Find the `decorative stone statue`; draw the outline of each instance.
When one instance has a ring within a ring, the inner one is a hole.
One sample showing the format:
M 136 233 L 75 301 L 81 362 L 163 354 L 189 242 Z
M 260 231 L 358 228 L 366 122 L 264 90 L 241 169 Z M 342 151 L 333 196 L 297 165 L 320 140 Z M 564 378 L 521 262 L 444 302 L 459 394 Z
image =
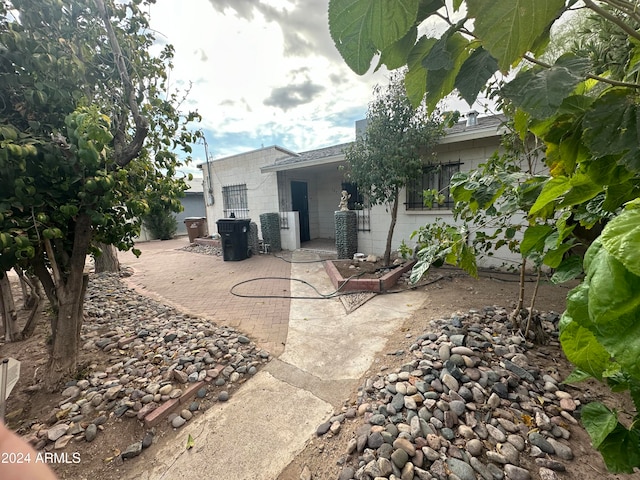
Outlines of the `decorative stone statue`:
M 351 196 L 346 190 L 342 190 L 341 194 L 341 198 L 340 202 L 338 206 L 341 212 L 342 211 L 349 211 L 348 204 L 348 200 Z

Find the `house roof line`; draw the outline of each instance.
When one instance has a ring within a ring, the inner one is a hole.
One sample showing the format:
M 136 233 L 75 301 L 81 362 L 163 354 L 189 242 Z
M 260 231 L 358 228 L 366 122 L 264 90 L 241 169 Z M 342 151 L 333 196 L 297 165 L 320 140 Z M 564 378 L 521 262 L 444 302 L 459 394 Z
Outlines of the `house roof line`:
M 279 164 L 277 163 L 261 167 L 261 172 L 264 173 L 281 171 L 290 170 L 320 165 L 324 165 L 336 162 L 340 162 L 344 160 L 344 153 L 339 153 L 339 154 L 294 162 L 283 163 Z
M 444 136 L 440 139 L 439 144 L 449 144 L 464 141 L 468 141 L 481 138 L 498 137 L 502 136 L 505 132 L 504 122 L 506 121 L 506 117 L 502 114 L 478 118 L 478 122 L 490 122 L 467 127 L 466 122 L 460 122 L 446 131 Z
M 216 158 L 207 160 L 210 163 L 212 163 L 225 160 L 232 159 L 236 157 L 245 156 L 248 154 L 259 152 L 261 151 L 274 149 L 280 151 L 288 156 L 282 158 L 298 157 L 300 154 L 292 151 L 283 147 L 276 145 L 272 145 L 270 146 L 262 147 L 258 149 L 252 150 L 248 152 L 244 152 L 224 157 Z M 199 166 L 208 162 L 201 162 L 203 163 L 198 164 L 198 168 L 202 168 Z
M 344 149 L 354 142 L 350 142 L 313 150 L 302 152 L 294 157 L 290 156 L 278 159 L 272 164 L 261 167 L 261 172 L 263 173 L 295 169 L 299 168 L 332 163 L 344 160 Z
M 261 173 L 284 171 L 335 163 L 343 161 L 345 148 L 354 142 L 341 144 L 289 155 L 285 157 L 277 159 L 274 163 L 261 167 Z M 447 145 L 486 138 L 499 137 L 505 133 L 504 123 L 506 118 L 502 113 L 478 118 L 478 125 L 467 125 L 465 121 L 460 122 L 445 131 L 445 135 L 439 140 L 438 145 Z

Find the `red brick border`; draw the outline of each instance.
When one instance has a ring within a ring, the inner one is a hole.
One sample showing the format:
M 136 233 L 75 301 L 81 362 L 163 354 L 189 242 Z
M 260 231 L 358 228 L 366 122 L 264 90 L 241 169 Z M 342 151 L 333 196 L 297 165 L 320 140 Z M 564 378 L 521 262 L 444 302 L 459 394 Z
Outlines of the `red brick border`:
M 407 263 L 402 266 L 395 268 L 391 271 L 378 279 L 374 279 L 346 278 L 342 277 L 334 263 L 335 261 L 328 260 L 324 262 L 325 269 L 335 288 L 340 290 L 340 292 L 357 292 L 361 291 L 382 292 L 386 291 L 395 285 L 400 276 L 413 267 L 415 261 Z M 339 261 L 350 261 L 348 260 L 336 260 Z
M 165 402 L 157 408 L 145 416 L 144 421 L 146 427 L 149 428 L 156 426 L 171 413 L 177 407 L 183 405 L 192 399 L 198 390 L 206 385 L 216 378 L 225 367 L 218 363 L 213 369 L 207 370 L 214 374 L 209 376 L 203 381 L 196 382 L 188 386 L 181 396 L 175 399 L 171 399 Z

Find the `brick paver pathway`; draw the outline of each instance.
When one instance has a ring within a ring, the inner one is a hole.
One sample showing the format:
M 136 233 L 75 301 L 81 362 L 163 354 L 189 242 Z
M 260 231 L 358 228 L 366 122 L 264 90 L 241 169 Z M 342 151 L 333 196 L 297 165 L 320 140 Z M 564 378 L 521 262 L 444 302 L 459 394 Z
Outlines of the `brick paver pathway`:
M 134 268 L 135 274 L 127 279 L 130 285 L 142 293 L 156 298 L 191 314 L 208 318 L 216 323 L 232 326 L 250 337 L 263 348 L 278 357 L 283 351 L 287 336 L 290 305 L 290 299 L 257 297 L 290 296 L 290 282 L 286 280 L 250 280 L 264 277 L 290 277 L 290 264 L 271 255 L 258 255 L 239 262 L 226 262 L 220 257 L 187 252 L 180 249 L 188 245 L 188 240 L 184 237 L 168 241 L 155 241 L 139 243 L 135 246 L 143 252 L 139 259 L 129 252 L 119 254 L 120 262 Z M 233 286 L 248 281 L 234 289 L 236 293 L 253 297 L 244 298 L 233 295 L 230 291 Z

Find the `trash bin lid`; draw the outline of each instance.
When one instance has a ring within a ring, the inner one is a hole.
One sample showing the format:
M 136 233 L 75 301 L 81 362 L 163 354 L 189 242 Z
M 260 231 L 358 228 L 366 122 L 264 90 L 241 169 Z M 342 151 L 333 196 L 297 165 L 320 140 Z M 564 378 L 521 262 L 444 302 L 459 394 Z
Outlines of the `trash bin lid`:
M 216 222 L 225 223 L 250 223 L 251 219 L 249 218 L 221 218 L 216 221 Z

